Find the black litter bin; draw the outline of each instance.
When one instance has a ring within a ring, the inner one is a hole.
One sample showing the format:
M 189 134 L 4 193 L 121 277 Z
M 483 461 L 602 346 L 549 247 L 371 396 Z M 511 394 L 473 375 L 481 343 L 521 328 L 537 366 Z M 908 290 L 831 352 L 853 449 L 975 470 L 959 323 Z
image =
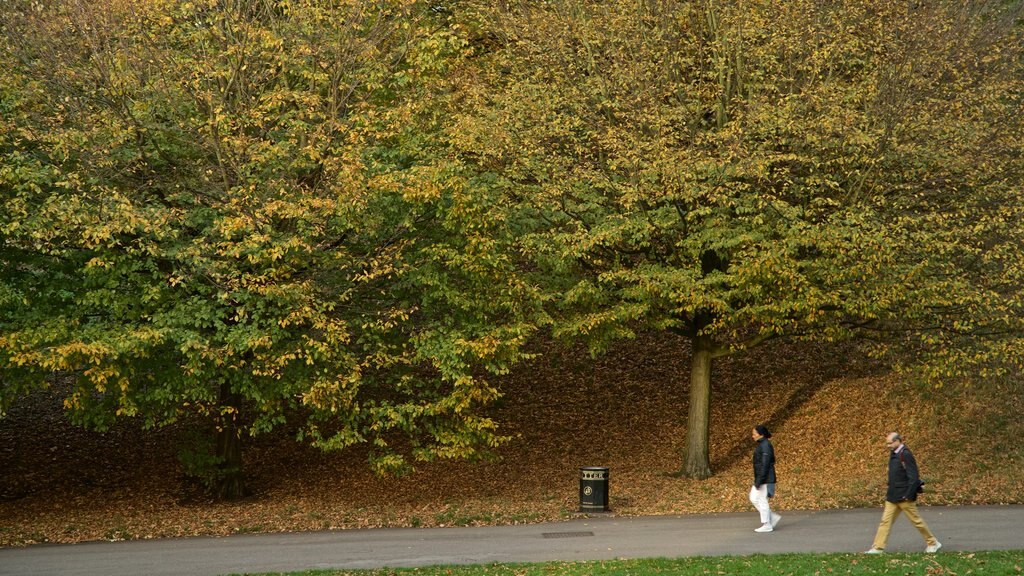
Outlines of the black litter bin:
M 609 469 L 605 467 L 581 467 L 580 472 L 580 488 L 579 492 L 580 512 L 605 512 L 609 511 L 608 501 L 609 491 Z

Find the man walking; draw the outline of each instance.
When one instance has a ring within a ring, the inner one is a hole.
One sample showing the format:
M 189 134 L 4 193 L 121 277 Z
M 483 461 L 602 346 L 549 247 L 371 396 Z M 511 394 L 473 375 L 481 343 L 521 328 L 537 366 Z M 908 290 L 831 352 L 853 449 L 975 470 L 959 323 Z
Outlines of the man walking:
M 902 510 L 921 534 L 926 544 L 925 552 L 932 553 L 937 552 L 942 546 L 917 512 L 916 499 L 921 486 L 917 464 L 913 455 L 903 442 L 901 436 L 895 432 L 890 432 L 885 438 L 890 451 L 888 470 L 888 487 L 884 511 L 872 547 L 865 553 L 872 554 L 882 553 L 886 546 L 893 522 Z

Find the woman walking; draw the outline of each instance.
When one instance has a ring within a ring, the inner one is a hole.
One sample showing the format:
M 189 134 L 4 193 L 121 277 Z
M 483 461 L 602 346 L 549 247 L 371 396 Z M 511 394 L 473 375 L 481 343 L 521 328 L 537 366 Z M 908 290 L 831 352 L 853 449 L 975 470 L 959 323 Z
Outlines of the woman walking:
M 760 514 L 761 526 L 754 531 L 759 533 L 772 532 L 781 519 L 780 515 L 771 511 L 769 500 L 774 494 L 776 480 L 774 448 L 768 439 L 772 436 L 769 430 L 763 425 L 758 425 L 752 429 L 752 438 L 756 443 L 753 459 L 754 482 L 750 492 L 750 500 Z

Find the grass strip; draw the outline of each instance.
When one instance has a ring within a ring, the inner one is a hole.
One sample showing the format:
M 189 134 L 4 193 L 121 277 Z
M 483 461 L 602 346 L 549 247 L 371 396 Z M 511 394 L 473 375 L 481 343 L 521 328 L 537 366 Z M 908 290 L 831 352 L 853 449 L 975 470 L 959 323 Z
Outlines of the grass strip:
M 271 573 L 277 576 L 640 576 L 657 575 L 690 576 L 720 575 L 729 576 L 822 576 L 845 575 L 942 576 L 987 575 L 1000 576 L 1024 574 L 1024 550 L 933 554 L 908 554 L 896 553 L 873 556 L 858 554 L 796 554 L 638 559 L 600 561 L 470 565 L 451 565 L 410 568 L 386 568 L 367 570 L 319 570 L 285 573 Z

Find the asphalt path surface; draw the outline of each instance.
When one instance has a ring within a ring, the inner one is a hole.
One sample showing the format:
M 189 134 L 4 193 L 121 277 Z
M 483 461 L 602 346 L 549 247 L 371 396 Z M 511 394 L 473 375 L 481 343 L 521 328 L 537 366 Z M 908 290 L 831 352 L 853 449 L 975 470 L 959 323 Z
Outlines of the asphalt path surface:
M 22 548 L 0 548 L 0 576 L 129 576 L 195 575 L 199 576 L 337 568 L 415 567 L 428 565 L 591 560 L 684 556 L 769 554 L 799 552 L 862 552 L 869 548 L 882 513 L 880 509 L 808 511 L 780 511 L 784 516 L 773 533 L 753 533 L 758 524 L 756 512 L 677 516 L 625 517 L 598 515 L 561 522 L 514 526 L 348 530 L 323 532 L 245 535 L 33 546 Z M 920 507 L 921 514 L 943 545 L 941 552 L 1024 549 L 1024 506 Z M 901 515 L 893 527 L 887 552 L 922 552 L 925 544 L 915 529 Z

